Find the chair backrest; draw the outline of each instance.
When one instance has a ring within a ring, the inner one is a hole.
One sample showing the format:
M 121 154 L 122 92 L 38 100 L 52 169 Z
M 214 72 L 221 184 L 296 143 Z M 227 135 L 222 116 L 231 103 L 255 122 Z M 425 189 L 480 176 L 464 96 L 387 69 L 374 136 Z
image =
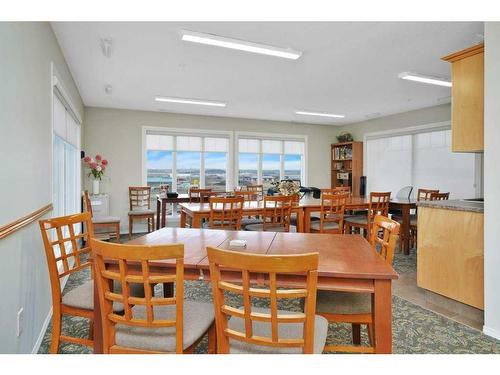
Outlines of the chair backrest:
M 224 192 L 216 192 L 209 190 L 211 191 L 204 191 L 200 192 L 200 203 L 205 203 L 209 201 L 209 198 L 214 197 L 223 197 L 227 194 Z
M 371 225 L 373 222 L 375 215 L 388 216 L 391 192 L 370 192 L 369 207 L 367 214 L 367 239 L 372 238 L 370 233 L 371 229 Z
M 395 247 L 396 245 L 400 230 L 400 224 L 396 221 L 392 220 L 387 217 L 380 215 L 376 215 L 374 219 L 370 241 L 373 250 L 377 252 L 385 259 L 387 263 L 392 265 Z M 378 251 L 378 247 L 380 247 L 380 251 Z
M 438 200 L 449 200 L 449 197 L 450 193 L 448 192 L 444 193 L 431 193 L 430 196 L 429 200 L 433 201 Z
M 151 201 L 151 187 L 147 186 L 142 186 L 140 187 L 129 187 L 129 205 L 130 211 L 137 210 L 150 209 Z
M 213 190 L 209 188 L 203 189 L 202 189 L 195 187 L 190 187 L 189 190 L 188 194 L 189 196 L 189 202 L 192 203 L 196 200 L 201 202 L 201 198 L 200 194 L 203 192 L 210 192 Z
M 103 347 L 105 353 L 124 352 L 122 348 L 115 348 L 115 324 L 149 328 L 175 327 L 176 337 L 176 353 L 183 353 L 183 304 L 184 288 L 183 284 L 184 272 L 184 244 L 156 245 L 127 245 L 110 243 L 91 239 L 92 250 L 95 257 L 96 274 L 95 279 L 97 283 L 103 324 Z M 175 297 L 154 296 L 152 291 L 155 284 L 162 283 L 175 283 Z M 154 271 L 150 265 L 151 261 L 176 260 L 175 274 Z M 158 309 L 167 305 L 175 305 L 175 318 L 169 319 L 158 316 Z M 143 284 L 145 297 L 133 297 L 130 293 L 130 284 Z M 114 313 L 113 308 L 113 302 L 123 303 L 124 313 Z M 113 291 L 113 281 L 117 281 L 123 286 L 121 291 Z M 142 308 L 141 314 L 138 310 L 133 311 L 133 305 Z M 124 348 L 133 352 L 135 348 Z
M 207 251 L 214 298 L 218 353 L 229 353 L 229 338 L 251 344 L 278 347 L 293 347 L 302 348 L 303 353 L 313 353 L 316 294 L 319 253 L 292 255 L 255 255 L 207 247 Z M 305 274 L 306 278 L 304 287 L 297 289 L 277 289 L 277 275 L 285 273 L 298 273 Z M 278 299 L 288 299 L 291 298 L 305 298 L 304 313 L 284 314 L 278 313 Z M 281 339 L 279 335 L 278 323 L 281 327 L 288 323 L 303 323 L 303 337 Z M 251 297 L 265 298 L 270 300 L 270 313 L 252 312 Z M 255 274 L 268 274 L 269 288 L 250 287 L 250 282 Z M 270 337 L 265 337 L 253 334 L 253 322 L 264 322 L 270 325 Z M 243 308 L 227 305 L 225 298 L 225 292 L 231 292 L 243 296 Z M 221 269 L 241 272 L 242 280 L 241 286 L 225 279 Z M 243 332 L 228 328 L 227 317 L 243 319 L 245 328 Z
M 257 193 L 258 200 L 263 200 L 264 194 L 264 189 L 262 184 L 258 184 L 260 185 L 247 185 L 246 189 L 249 191 L 252 191 Z
M 82 255 L 86 254 L 90 254 L 89 238 L 93 236 L 93 226 L 90 212 L 48 219 L 40 220 L 39 223 L 48 265 L 52 294 L 54 303 L 60 303 L 61 299 L 61 290 L 60 279 L 75 272 L 83 270 L 91 265 L 87 258 L 82 259 Z M 83 223 L 83 232 L 81 232 L 82 228 Z
M 92 215 L 90 216 L 93 217 L 93 210 L 92 205 L 90 200 L 89 195 L 87 190 L 84 190 L 83 195 L 83 204 L 84 212 L 88 212 Z
M 334 191 L 331 193 L 322 193 L 321 198 L 320 228 L 320 232 L 324 232 L 324 224 L 330 222 L 334 222 L 338 223 L 338 230 L 335 232 L 343 233 L 343 227 L 345 207 L 346 201 L 349 196 L 349 192 Z M 335 231 L 329 230 L 327 232 L 333 232 Z
M 263 230 L 265 230 L 266 226 L 270 225 L 274 226 L 278 225 L 283 226 L 285 231 L 288 232 L 289 230 L 291 215 L 291 211 L 293 200 L 293 196 L 264 196 L 263 224 Z
M 413 191 L 413 187 L 411 186 L 406 186 L 402 188 L 396 193 L 396 198 L 401 199 L 408 199 L 408 201 L 411 197 L 412 191 Z
M 417 192 L 417 201 L 423 201 L 430 200 L 430 197 L 432 193 L 439 193 L 439 190 L 429 189 L 425 189 L 419 188 Z
M 332 189 L 336 192 L 347 192 L 349 195 L 351 192 L 351 187 L 347 186 L 339 186 Z
M 210 228 L 241 230 L 241 223 L 242 211 L 244 203 L 244 197 L 239 197 L 228 198 L 212 197 L 209 198 L 210 211 L 209 224 Z
M 259 199 L 259 195 L 258 193 L 254 191 L 242 190 L 236 190 L 235 188 L 234 192 L 234 196 L 239 196 L 243 197 L 245 201 L 250 202 L 257 202 L 261 199 Z

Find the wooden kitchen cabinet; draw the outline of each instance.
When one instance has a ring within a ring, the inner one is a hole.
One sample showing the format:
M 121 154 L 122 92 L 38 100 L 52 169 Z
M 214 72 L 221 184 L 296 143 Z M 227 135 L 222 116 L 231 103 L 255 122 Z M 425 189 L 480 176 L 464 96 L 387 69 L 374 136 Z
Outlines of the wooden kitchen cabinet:
M 441 59 L 452 63 L 452 152 L 479 152 L 484 151 L 484 44 L 479 44 L 469 48 L 444 57 Z

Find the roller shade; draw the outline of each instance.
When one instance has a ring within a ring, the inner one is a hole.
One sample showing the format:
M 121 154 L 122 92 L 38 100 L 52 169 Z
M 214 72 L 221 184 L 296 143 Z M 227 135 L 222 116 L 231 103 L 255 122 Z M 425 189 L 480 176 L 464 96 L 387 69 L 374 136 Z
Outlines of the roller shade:
M 146 138 L 147 148 L 149 150 L 164 150 L 169 151 L 173 150 L 173 137 L 168 135 L 147 134 L 147 140 Z
M 259 153 L 260 151 L 259 146 L 259 142 L 261 142 L 257 139 L 250 139 L 240 138 L 239 141 L 239 145 L 238 150 L 239 152 L 250 153 Z
M 229 143 L 227 138 L 219 138 L 207 137 L 205 138 L 204 139 L 204 150 L 207 152 L 228 152 L 228 143 Z

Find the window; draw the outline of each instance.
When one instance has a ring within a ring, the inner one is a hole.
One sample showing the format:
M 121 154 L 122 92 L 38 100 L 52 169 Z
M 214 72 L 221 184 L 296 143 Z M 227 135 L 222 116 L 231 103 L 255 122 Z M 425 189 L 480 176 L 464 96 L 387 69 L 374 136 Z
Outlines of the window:
M 217 191 L 226 191 L 229 141 L 228 137 L 214 136 L 197 136 L 174 132 L 167 134 L 157 131 L 146 131 L 146 184 L 155 188 L 163 184 L 169 185 L 172 191 L 186 194 L 191 186 L 198 186 L 204 188 L 211 188 Z
M 414 195 L 419 188 L 435 188 L 445 192 L 451 192 L 450 197 L 457 198 L 471 198 L 476 196 L 475 177 L 475 154 L 455 153 L 451 152 L 451 130 L 437 130 L 413 134 L 393 136 L 384 138 L 370 139 L 366 142 L 367 162 L 367 177 L 369 191 L 391 191 L 395 195 L 400 188 L 410 185 L 414 187 Z
M 78 123 L 74 118 L 68 105 L 63 104 L 61 93 L 55 92 L 53 99 L 53 168 L 52 178 L 53 210 L 54 216 L 64 216 L 80 212 L 80 172 L 81 168 L 80 159 L 80 127 Z
M 238 185 L 243 186 L 254 184 L 262 184 L 266 190 L 275 182 L 278 182 L 283 179 L 290 179 L 298 181 L 305 185 L 304 166 L 304 161 L 305 141 L 278 139 L 245 138 L 247 136 L 238 138 Z

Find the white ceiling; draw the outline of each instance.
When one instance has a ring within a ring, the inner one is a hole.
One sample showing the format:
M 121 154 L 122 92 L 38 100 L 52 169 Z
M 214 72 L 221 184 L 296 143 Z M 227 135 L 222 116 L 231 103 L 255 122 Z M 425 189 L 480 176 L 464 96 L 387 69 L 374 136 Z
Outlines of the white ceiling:
M 440 57 L 477 43 L 483 31 L 483 24 L 476 22 L 370 22 L 164 22 L 160 23 L 70 22 L 55 22 L 52 26 L 86 106 L 94 106 L 248 118 L 340 125 L 449 102 L 450 88 L 423 84 L 398 79 L 398 73 L 407 71 L 450 77 L 449 63 L 441 61 Z M 180 29 L 204 32 L 303 51 L 303 56 L 296 61 L 180 41 Z M 226 108 L 154 102 L 156 95 L 175 97 L 207 99 L 227 102 Z M 344 114 L 344 119 L 319 118 L 295 115 L 294 110 L 304 110 Z M 104 56 L 100 47 L 100 38 L 110 38 L 114 41 L 110 58 Z M 113 86 L 112 95 L 106 94 L 104 88 L 108 84 Z

